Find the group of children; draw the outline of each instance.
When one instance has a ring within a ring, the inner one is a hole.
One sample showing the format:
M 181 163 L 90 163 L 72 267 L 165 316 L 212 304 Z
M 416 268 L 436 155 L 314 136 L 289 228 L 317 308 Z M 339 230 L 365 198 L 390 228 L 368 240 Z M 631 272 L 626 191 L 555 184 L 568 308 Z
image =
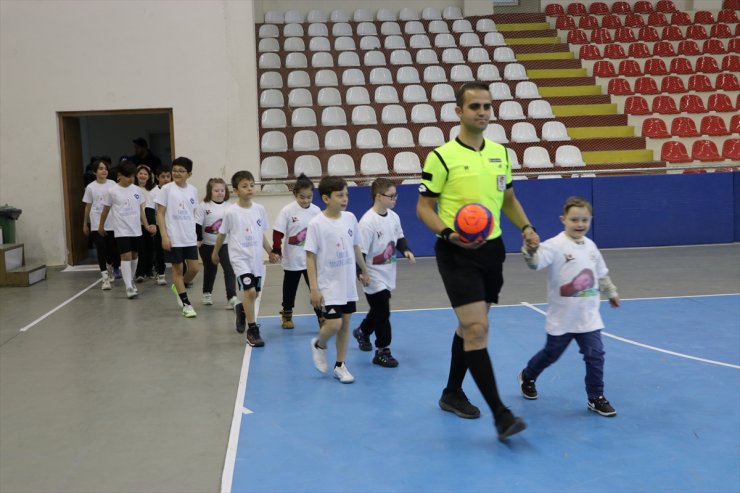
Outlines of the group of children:
M 326 352 L 330 339 L 335 338 L 336 358 L 332 375 L 344 384 L 355 381 L 346 364 L 351 316 L 356 310 L 358 279 L 362 285 L 370 310 L 352 334 L 362 351 L 372 351 L 371 334 L 375 334 L 375 352 L 372 362 L 382 367 L 398 367 L 398 361 L 391 353 L 390 297 L 396 283 L 396 250 L 412 263 L 416 260 L 406 241 L 398 215 L 393 211 L 398 195 L 393 181 L 378 177 L 370 188 L 374 204 L 359 220 L 346 210 L 349 198 L 347 183 L 339 176 L 325 176 L 317 186 L 324 210 L 313 204 L 314 184 L 304 175 L 298 176 L 293 189 L 294 201 L 282 208 L 275 222 L 271 245 L 266 236 L 270 226 L 264 206 L 254 202 L 255 177 L 248 171 L 235 172 L 230 182 L 238 201 L 230 205 L 228 185 L 220 178 L 209 179 L 204 200 L 199 203 L 196 188 L 188 183 L 193 163 L 189 158 L 178 157 L 170 167 L 157 170 L 158 185 L 154 187 L 148 167 L 123 161 L 118 167 L 118 183 L 108 179 L 108 164 L 101 161 L 94 167 L 96 179 L 85 190 L 85 234 L 90 234 L 96 247 L 103 289 L 111 289 L 111 270 L 117 250 L 127 297 L 134 298 L 138 293 L 135 282 L 151 275 L 151 263 L 138 270 L 141 249 L 153 250 L 158 284 L 164 284 L 164 262 L 172 263 L 173 291 L 185 317 L 197 316 L 186 291 L 199 269 L 198 254 L 203 262 L 203 305 L 213 305 L 212 291 L 219 263 L 223 267 L 228 309 L 235 311 L 235 328 L 253 348 L 264 346 L 255 314 L 255 303 L 264 279 L 264 252 L 271 263 L 283 262 L 281 327 L 293 330 L 293 309 L 301 277 L 306 281 L 320 330 L 311 341 L 312 358 L 316 369 L 325 374 L 329 369 Z M 617 413 L 605 398 L 603 378 L 604 352 L 600 334 L 604 324 L 599 314 L 599 294 L 604 292 L 615 309 L 621 302 L 596 244 L 586 237 L 592 217 L 591 205 L 582 198 L 570 197 L 561 214 L 564 231 L 533 249 L 522 248 L 527 266 L 537 270 L 550 267 L 548 286 L 547 340 L 544 348 L 532 357 L 518 376 L 523 397 L 537 399 L 536 378 L 561 356 L 573 338 L 578 343 L 586 365 L 586 386 L 589 409 L 608 417 Z M 237 285 L 243 294 L 241 302 L 236 293 Z

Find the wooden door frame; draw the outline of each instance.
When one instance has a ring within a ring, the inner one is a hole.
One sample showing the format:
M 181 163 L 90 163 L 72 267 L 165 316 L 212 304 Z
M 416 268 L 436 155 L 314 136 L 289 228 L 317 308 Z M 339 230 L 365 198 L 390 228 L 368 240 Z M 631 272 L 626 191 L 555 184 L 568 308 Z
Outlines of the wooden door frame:
M 71 190 L 74 182 L 71 178 L 72 173 L 80 174 L 79 162 L 72 162 L 69 158 L 70 153 L 66 148 L 64 128 L 66 118 L 75 118 L 99 116 L 153 115 L 159 115 L 163 114 L 168 116 L 170 136 L 171 154 L 175 156 L 175 144 L 173 112 L 172 108 L 150 108 L 148 109 L 106 110 L 96 111 L 73 111 L 57 112 L 57 116 L 59 136 L 63 186 L 63 194 L 65 221 L 65 240 L 67 265 L 75 265 L 75 260 L 73 252 L 73 237 L 82 233 L 82 218 L 69 212 L 73 210 L 72 202 L 81 201 L 83 191 L 77 190 Z

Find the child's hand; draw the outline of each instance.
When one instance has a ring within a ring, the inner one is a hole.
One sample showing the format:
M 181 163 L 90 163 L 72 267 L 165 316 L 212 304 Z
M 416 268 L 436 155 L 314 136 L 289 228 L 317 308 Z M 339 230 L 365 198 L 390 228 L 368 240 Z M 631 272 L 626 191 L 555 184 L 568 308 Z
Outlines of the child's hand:
M 363 286 L 368 286 L 370 283 L 370 278 L 369 273 L 365 272 L 359 274 L 358 277 Z
M 218 265 L 219 263 L 219 259 L 218 252 L 214 251 L 211 256 L 211 261 L 214 265 Z
M 404 252 L 404 256 L 408 259 L 411 264 L 415 264 L 415 257 L 411 251 L 410 250 L 406 250 L 408 251 Z
M 85 222 L 83 225 L 83 234 L 86 236 L 88 236 L 90 232 L 90 229 L 87 223 Z
M 310 295 L 311 305 L 316 309 L 320 309 L 324 303 L 324 299 L 322 293 L 317 289 L 312 288 L 310 291 Z
M 104 227 L 100 226 L 102 227 L 99 227 L 98 232 L 100 236 L 106 236 L 106 233 Z
M 167 251 L 171 251 L 172 246 L 171 242 L 167 236 L 167 238 L 163 237 L 162 240 L 162 246 L 163 250 Z
M 617 308 L 621 306 L 621 302 L 619 297 L 617 296 L 614 297 L 609 299 L 609 303 L 612 308 Z
M 523 233 L 524 244 L 527 249 L 531 253 L 535 253 L 540 243 L 540 239 L 538 235 L 534 229 L 530 227 L 526 229 L 524 235 Z
M 273 264 L 280 262 L 281 258 L 281 257 L 279 254 L 272 252 L 269 255 L 269 262 Z
M 146 229 L 151 235 L 155 235 L 156 233 L 156 226 L 151 224 L 147 226 Z

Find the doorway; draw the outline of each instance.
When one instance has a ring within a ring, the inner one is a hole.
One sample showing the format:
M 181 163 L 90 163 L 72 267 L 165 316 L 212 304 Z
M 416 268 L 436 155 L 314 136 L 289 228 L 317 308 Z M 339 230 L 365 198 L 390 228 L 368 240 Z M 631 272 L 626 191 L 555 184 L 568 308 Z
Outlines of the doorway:
M 83 234 L 82 227 L 84 208 L 82 201 L 85 187 L 84 176 L 85 169 L 93 157 L 108 156 L 114 165 L 123 157 L 134 154 L 133 139 L 144 138 L 149 144 L 151 152 L 160 158 L 163 163 L 169 163 L 173 159 L 175 146 L 174 141 L 173 116 L 171 107 L 161 109 L 117 110 L 90 112 L 58 112 L 60 139 L 62 175 L 64 192 L 66 255 L 68 265 L 77 265 L 94 261 L 90 256 L 88 237 Z

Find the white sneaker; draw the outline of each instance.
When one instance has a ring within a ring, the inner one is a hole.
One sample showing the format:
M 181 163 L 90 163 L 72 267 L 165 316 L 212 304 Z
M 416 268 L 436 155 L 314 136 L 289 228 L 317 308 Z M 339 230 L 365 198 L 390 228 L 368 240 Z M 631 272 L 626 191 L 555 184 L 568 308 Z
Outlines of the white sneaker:
M 311 338 L 311 345 L 313 361 L 316 369 L 322 373 L 326 373 L 328 370 L 328 366 L 326 358 L 326 349 L 321 349 L 316 347 L 316 343 L 318 342 L 318 337 Z
M 210 293 L 203 293 L 202 300 L 202 304 L 205 305 L 213 305 L 212 294 Z
M 109 280 L 112 281 L 114 278 L 114 274 L 113 267 L 111 264 L 107 264 L 107 271 Z
M 156 281 L 158 285 L 166 285 L 167 283 L 164 275 L 157 275 L 156 277 Z
M 342 363 L 342 365 L 338 367 L 334 366 L 334 378 L 338 379 L 341 383 L 348 384 L 354 382 L 354 378 L 347 368 L 345 363 Z
M 137 287 L 134 285 L 132 285 L 132 288 L 136 295 L 138 295 L 139 292 Z
M 225 307 L 226 310 L 233 310 L 235 306 L 241 303 L 237 296 L 233 296 L 233 297 L 229 299 Z
M 131 299 L 136 297 L 137 296 L 137 292 L 132 288 L 126 288 L 126 293 L 128 298 Z
M 104 278 L 102 282 L 101 289 L 104 290 L 110 290 L 112 289 L 110 281 L 108 278 Z
M 195 318 L 197 315 L 196 311 L 195 311 L 191 305 L 184 305 L 182 311 L 183 315 L 187 318 Z

